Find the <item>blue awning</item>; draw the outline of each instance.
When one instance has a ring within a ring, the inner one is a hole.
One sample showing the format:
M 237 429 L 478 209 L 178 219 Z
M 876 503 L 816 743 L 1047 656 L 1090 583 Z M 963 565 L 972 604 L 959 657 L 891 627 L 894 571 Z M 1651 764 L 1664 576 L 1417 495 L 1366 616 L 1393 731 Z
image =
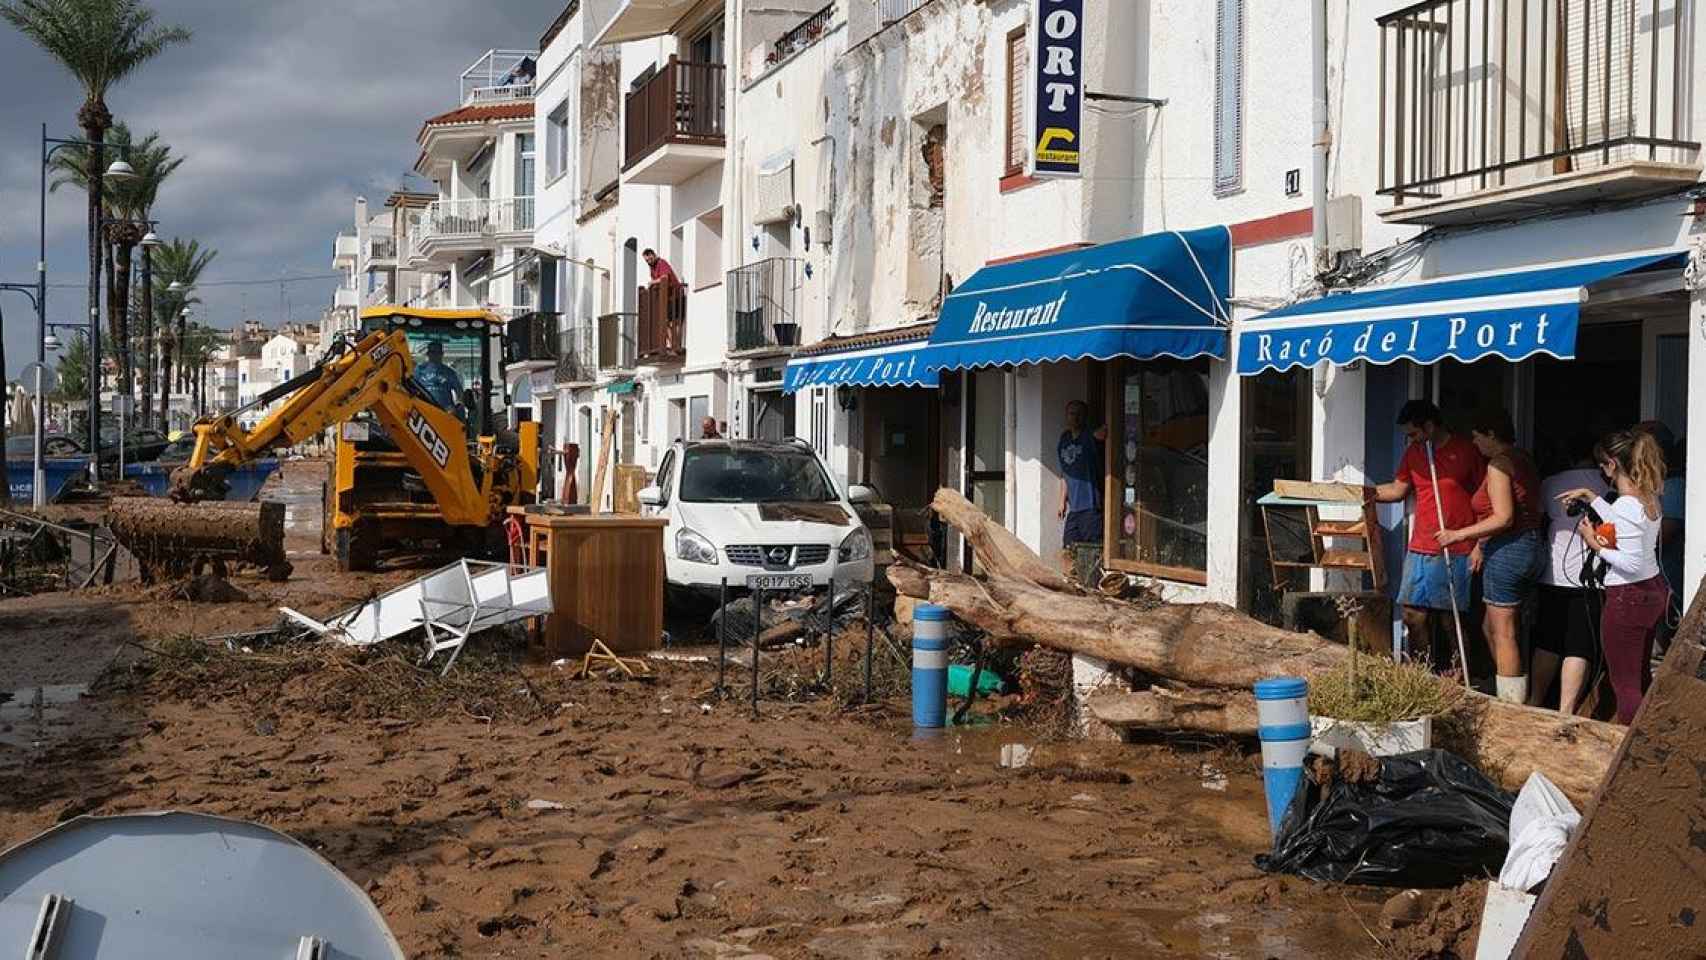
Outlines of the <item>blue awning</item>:
M 932 370 L 1089 359 L 1225 356 L 1228 334 L 1232 244 L 1225 226 L 1191 231 L 1153 234 L 979 270 L 944 299 L 926 362 Z
M 1327 361 L 1340 365 L 1363 360 L 1381 365 L 1402 359 L 1427 364 L 1449 357 L 1466 362 L 1494 356 L 1515 362 L 1538 353 L 1573 360 L 1579 309 L 1593 283 L 1636 272 L 1681 268 L 1687 254 L 1671 250 L 1524 269 L 1370 288 L 1305 301 L 1238 324 L 1238 373 L 1246 375 Z
M 927 339 L 918 339 L 829 351 L 791 359 L 785 367 L 783 391 L 787 393 L 816 386 L 907 387 L 937 387 L 938 379 L 936 371 L 926 367 L 925 358 L 930 350 Z

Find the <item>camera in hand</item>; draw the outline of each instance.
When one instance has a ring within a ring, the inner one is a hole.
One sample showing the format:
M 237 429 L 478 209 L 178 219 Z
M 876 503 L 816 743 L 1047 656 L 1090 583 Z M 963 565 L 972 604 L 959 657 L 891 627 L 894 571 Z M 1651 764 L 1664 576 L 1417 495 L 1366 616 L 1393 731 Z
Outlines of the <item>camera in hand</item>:
M 1579 517 L 1585 513 L 1596 526 L 1603 523 L 1603 519 L 1592 506 L 1590 501 L 1585 498 L 1579 497 L 1566 502 L 1565 509 L 1567 516 L 1574 518 Z

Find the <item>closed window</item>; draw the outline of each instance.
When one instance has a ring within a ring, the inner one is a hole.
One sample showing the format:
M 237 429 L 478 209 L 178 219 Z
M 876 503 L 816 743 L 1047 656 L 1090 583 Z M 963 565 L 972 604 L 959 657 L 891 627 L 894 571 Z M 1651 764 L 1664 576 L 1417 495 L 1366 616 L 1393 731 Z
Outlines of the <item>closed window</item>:
M 1022 172 L 1026 164 L 1029 132 L 1026 128 L 1026 91 L 1028 83 L 1029 57 L 1026 28 L 1018 28 L 1007 35 L 1007 81 L 1005 175 L 1011 176 Z
M 516 153 L 513 195 L 517 197 L 533 197 L 535 189 L 535 140 L 532 134 L 517 134 L 516 139 Z
M 568 160 L 569 125 L 569 104 L 567 99 L 548 114 L 546 127 L 547 181 L 554 180 L 566 172 Z
M 1214 114 L 1214 190 L 1218 195 L 1242 190 L 1242 139 L 1243 125 L 1245 0 L 1216 0 L 1216 48 Z

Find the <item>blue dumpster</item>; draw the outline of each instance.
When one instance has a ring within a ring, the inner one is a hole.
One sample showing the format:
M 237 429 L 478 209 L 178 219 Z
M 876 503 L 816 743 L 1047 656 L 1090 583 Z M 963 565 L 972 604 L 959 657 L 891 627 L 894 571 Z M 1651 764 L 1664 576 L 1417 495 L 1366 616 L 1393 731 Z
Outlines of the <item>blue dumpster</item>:
M 47 491 L 45 501 L 49 503 L 57 501 L 74 479 L 87 473 L 90 460 L 85 457 L 57 457 L 44 459 L 44 474 Z M 33 475 L 33 459 L 13 459 L 7 461 L 7 479 L 11 498 L 14 503 L 25 504 L 32 503 L 34 490 Z
M 277 458 L 263 458 L 244 465 L 232 471 L 226 478 L 229 488 L 225 497 L 227 501 L 247 502 L 256 497 L 268 478 L 280 466 Z M 184 462 L 150 462 L 127 464 L 125 470 L 126 478 L 137 482 L 150 496 L 163 497 L 167 495 L 172 472 L 183 466 Z

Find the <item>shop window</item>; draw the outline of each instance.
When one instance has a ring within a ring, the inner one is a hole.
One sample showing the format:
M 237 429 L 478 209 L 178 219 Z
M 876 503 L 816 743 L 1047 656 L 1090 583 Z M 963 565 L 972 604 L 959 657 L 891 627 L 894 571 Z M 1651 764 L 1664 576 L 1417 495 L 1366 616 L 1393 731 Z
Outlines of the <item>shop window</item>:
M 1112 366 L 1110 458 L 1110 499 L 1107 567 L 1194 583 L 1206 583 L 1207 549 L 1209 404 L 1207 359 L 1188 361 L 1129 361 Z

